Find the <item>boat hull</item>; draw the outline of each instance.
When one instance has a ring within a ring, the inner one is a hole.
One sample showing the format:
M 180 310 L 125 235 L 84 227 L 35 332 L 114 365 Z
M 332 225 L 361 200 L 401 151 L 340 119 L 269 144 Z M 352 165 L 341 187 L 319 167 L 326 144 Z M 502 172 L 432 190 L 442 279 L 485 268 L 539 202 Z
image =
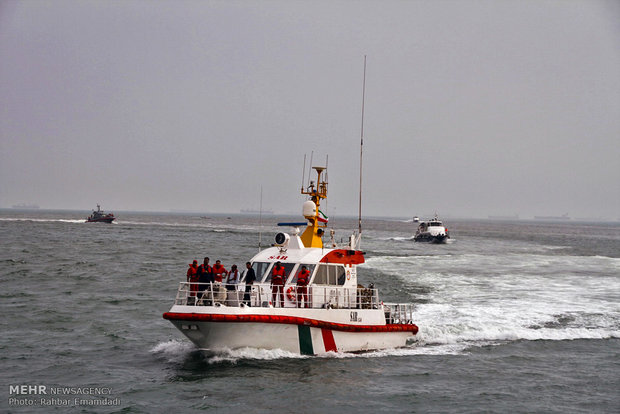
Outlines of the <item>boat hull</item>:
M 448 236 L 444 234 L 445 235 L 419 234 L 414 237 L 414 241 L 417 242 L 425 242 L 438 244 L 447 243 Z
M 213 351 L 244 348 L 277 349 L 307 355 L 318 355 L 330 352 L 360 352 L 406 346 L 419 329 L 413 324 L 379 324 L 372 322 L 382 317 L 382 309 L 366 310 L 285 309 L 278 309 L 278 313 L 263 313 L 261 308 L 255 311 L 250 308 L 225 309 L 223 313 L 218 307 L 205 307 L 204 311 L 189 313 L 180 308 L 164 314 L 164 318 L 169 320 L 189 339 L 200 348 Z M 343 322 L 354 318 L 361 321 L 368 320 L 370 324 Z
M 115 219 L 115 217 L 111 217 L 113 218 L 107 218 L 91 219 L 87 219 L 86 222 L 93 223 L 93 222 L 112 223 Z

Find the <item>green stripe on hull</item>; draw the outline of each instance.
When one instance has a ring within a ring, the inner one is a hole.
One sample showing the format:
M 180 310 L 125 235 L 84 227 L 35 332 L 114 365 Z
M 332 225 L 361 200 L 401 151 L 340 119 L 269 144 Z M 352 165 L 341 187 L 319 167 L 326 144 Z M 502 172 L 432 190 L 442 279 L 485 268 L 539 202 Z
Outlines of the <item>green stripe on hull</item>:
M 308 326 L 298 325 L 299 341 L 300 353 L 303 355 L 314 355 L 314 351 L 313 348 L 310 327 Z

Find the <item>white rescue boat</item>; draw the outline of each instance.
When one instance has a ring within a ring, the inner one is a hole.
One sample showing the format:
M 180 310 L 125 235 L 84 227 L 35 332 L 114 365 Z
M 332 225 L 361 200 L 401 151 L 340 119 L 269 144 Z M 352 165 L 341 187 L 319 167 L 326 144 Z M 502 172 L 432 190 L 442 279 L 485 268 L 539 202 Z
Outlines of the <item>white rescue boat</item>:
M 364 263 L 364 252 L 359 250 L 360 235 L 352 234 L 346 246 L 337 246 L 333 241 L 333 231 L 330 243 L 323 243 L 327 218 L 319 209 L 320 202 L 327 197 L 327 181 L 322 177 L 325 167 L 314 167 L 317 174 L 317 187 L 313 182 L 302 192 L 311 198 L 303 204 L 303 214 L 308 223 L 283 223 L 294 228 L 291 233 L 277 233 L 275 244 L 259 253 L 249 261 L 257 277 L 246 296 L 245 289 L 245 273 L 232 291 L 219 283 L 209 283 L 207 287 L 196 283 L 181 282 L 173 307 L 162 316 L 172 323 L 188 338 L 201 349 L 216 351 L 242 348 L 279 349 L 306 355 L 315 355 L 330 352 L 359 352 L 407 346 L 412 341 L 419 328 L 413 323 L 413 304 L 385 303 L 379 299 L 378 291 L 372 285 L 365 287 L 358 285 L 357 266 Z M 279 261 L 284 269 L 282 294 L 272 283 L 272 276 Z M 305 288 L 297 283 L 303 266 L 309 271 L 308 283 Z M 300 236 L 300 226 L 307 226 Z

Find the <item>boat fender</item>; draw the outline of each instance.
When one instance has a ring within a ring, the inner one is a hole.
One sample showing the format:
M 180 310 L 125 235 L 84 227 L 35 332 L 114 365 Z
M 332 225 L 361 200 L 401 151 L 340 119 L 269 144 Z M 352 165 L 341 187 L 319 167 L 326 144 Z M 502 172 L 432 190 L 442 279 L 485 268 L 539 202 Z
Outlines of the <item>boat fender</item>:
M 291 302 L 295 302 L 296 300 L 296 295 L 295 297 L 296 289 L 292 286 L 291 286 L 287 289 L 286 293 L 287 297 Z

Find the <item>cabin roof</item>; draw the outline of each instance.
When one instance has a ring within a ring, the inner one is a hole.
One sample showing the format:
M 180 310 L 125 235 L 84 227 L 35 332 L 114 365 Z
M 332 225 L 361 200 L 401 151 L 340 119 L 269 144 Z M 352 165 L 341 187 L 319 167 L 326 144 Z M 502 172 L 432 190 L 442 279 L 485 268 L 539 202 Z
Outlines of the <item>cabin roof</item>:
M 297 243 L 289 243 L 289 246 L 276 246 L 265 249 L 254 256 L 251 260 L 253 262 L 275 262 L 279 261 L 283 263 L 304 263 L 308 264 L 329 263 L 354 264 L 359 264 L 364 263 L 364 256 L 363 252 L 355 250 L 341 249 L 315 248 L 298 247 Z

